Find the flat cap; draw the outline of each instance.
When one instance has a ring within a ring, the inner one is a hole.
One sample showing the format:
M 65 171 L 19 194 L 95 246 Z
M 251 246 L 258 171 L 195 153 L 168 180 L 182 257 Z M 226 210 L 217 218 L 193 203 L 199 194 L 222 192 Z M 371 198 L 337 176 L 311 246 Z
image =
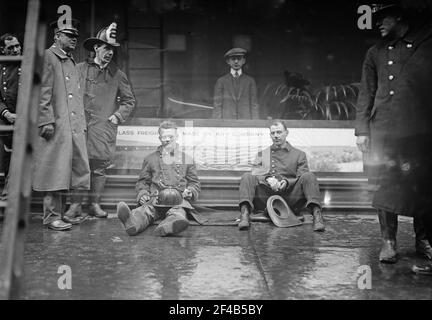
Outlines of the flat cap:
M 225 53 L 224 57 L 227 58 L 233 56 L 243 56 L 247 54 L 247 50 L 246 50 L 242 48 L 232 48 Z

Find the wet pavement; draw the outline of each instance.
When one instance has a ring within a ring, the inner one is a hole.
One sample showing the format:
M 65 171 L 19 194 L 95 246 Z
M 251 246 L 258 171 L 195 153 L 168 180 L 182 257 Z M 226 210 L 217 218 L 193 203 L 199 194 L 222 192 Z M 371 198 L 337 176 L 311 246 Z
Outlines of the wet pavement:
M 412 263 L 424 261 L 414 253 L 414 237 L 411 218 L 400 217 L 398 240 L 400 259 L 396 265 L 385 265 L 378 262 L 380 242 L 378 221 L 374 215 L 350 215 L 337 214 L 326 216 L 327 231 L 323 233 L 313 233 L 310 216 L 306 216 L 306 223 L 302 226 L 290 228 L 278 228 L 269 223 L 254 223 L 248 232 L 239 232 L 235 226 L 191 226 L 179 236 L 161 238 L 153 234 L 154 225 L 138 236 L 130 237 L 124 232 L 118 219 L 114 218 L 89 220 L 67 232 L 57 232 L 42 228 L 40 217 L 32 216 L 28 229 L 25 256 L 25 280 L 22 298 L 27 299 L 264 299 L 432 299 L 432 277 L 417 276 L 409 271 Z M 70 266 L 72 289 L 59 290 L 58 281 L 63 274 L 57 272 L 62 265 Z M 359 277 L 366 278 L 360 266 L 369 266 L 371 271 L 371 289 L 359 289 Z

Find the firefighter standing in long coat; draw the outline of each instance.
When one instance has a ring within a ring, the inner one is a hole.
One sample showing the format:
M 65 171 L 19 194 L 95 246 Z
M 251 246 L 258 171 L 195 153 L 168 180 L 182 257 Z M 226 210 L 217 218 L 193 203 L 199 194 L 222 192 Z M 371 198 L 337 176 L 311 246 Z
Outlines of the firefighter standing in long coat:
M 111 165 L 115 154 L 117 130 L 118 124 L 125 122 L 135 106 L 135 98 L 126 75 L 111 61 L 114 54 L 114 48 L 120 46 L 116 41 L 116 24 L 114 23 L 107 28 L 100 30 L 95 38 L 89 38 L 83 43 L 86 49 L 95 53 L 95 57 L 77 65 L 81 85 L 84 92 L 84 105 L 88 128 L 87 147 L 91 172 L 91 185 L 89 197 L 89 215 L 101 218 L 107 217 L 107 213 L 100 208 L 100 198 L 105 186 L 107 168 Z M 72 195 L 72 203 L 65 215 L 72 218 L 82 215 L 82 194 L 75 191 Z
M 76 65 L 71 53 L 76 47 L 78 34 L 77 21 L 73 19 L 72 23 L 57 26 L 57 22 L 50 25 L 54 27 L 54 44 L 45 51 L 44 64 L 38 114 L 39 137 L 37 139 L 35 149 L 35 166 L 33 172 L 33 190 L 46 192 L 43 202 L 43 224 L 54 230 L 66 230 L 71 228 L 72 224 L 79 223 L 81 219 L 71 219 L 63 215 L 63 203 L 64 191 L 71 189 L 81 189 L 88 190 L 90 186 L 90 172 L 86 144 L 86 126 L 84 110 Z
M 424 196 L 431 192 L 431 151 L 430 144 L 432 140 L 430 89 L 432 81 L 432 25 L 427 15 L 411 15 L 409 10 L 405 10 L 399 6 L 394 4 L 380 7 L 374 15 L 382 37 L 382 41 L 368 50 L 364 63 L 360 93 L 359 93 L 356 131 L 358 148 L 365 153 L 365 168 L 369 177 L 376 185 L 372 204 L 377 209 L 383 242 L 379 258 L 383 263 L 395 263 L 397 259 L 396 239 L 398 215 L 414 216 L 414 227 L 416 235 L 416 251 L 427 259 L 432 259 L 432 249 L 428 241 L 428 234 L 424 224 L 425 212 L 431 209 Z

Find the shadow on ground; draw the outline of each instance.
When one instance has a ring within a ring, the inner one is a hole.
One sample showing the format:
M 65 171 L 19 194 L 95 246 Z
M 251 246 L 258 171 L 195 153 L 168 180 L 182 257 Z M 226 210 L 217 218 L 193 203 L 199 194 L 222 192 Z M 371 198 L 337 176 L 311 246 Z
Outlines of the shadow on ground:
M 154 225 L 136 237 L 126 236 L 117 218 L 89 220 L 67 232 L 56 232 L 42 228 L 40 217 L 32 216 L 28 229 L 25 256 L 25 278 L 23 299 L 286 299 L 432 299 L 432 277 L 422 277 L 411 274 L 410 266 L 423 261 L 415 255 L 412 219 L 401 217 L 398 238 L 400 261 L 394 265 L 384 265 L 377 262 L 380 244 L 378 221 L 375 216 L 339 215 L 326 216 L 327 228 L 326 233 L 313 233 L 309 215 L 304 226 L 289 228 L 277 228 L 269 223 L 254 223 L 248 232 L 239 232 L 235 226 L 202 226 L 192 225 L 179 236 L 163 238 L 153 235 Z M 58 268 L 63 265 L 70 266 L 72 273 L 72 290 L 62 290 L 58 289 Z M 358 286 L 359 266 L 371 267 L 371 289 L 360 290 Z

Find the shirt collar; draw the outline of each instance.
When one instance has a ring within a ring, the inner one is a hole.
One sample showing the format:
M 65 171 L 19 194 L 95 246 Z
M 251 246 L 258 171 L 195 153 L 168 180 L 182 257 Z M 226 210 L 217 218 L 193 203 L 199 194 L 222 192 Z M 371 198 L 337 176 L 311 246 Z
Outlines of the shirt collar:
M 235 73 L 237 72 L 240 77 L 242 74 L 242 69 L 236 70 L 235 71 L 232 67 L 230 71 L 230 72 L 233 77 L 234 77 Z
M 281 146 L 280 148 L 275 146 L 274 143 L 271 147 L 272 150 L 275 150 L 284 149 L 288 151 L 289 151 L 293 148 L 288 141 L 285 141 Z
M 179 149 L 179 145 L 180 144 L 176 143 L 171 153 L 171 154 L 175 154 L 178 150 Z M 161 146 L 163 145 L 161 145 L 157 147 L 157 152 L 160 154 L 162 154 L 163 147 Z

